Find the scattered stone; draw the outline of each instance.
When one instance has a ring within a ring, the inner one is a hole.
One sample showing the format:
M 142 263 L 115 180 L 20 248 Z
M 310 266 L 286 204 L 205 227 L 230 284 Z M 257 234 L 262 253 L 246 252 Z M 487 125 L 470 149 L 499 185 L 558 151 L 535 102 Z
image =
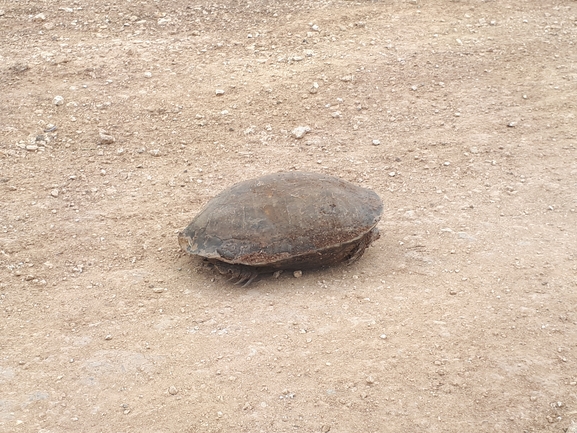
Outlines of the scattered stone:
M 449 294 L 452 295 L 456 295 L 457 293 L 458 292 L 454 289 L 450 289 Z
M 41 13 L 39 13 L 33 17 L 33 21 L 36 22 L 41 22 L 46 20 L 46 18 L 45 14 Z
M 292 130 L 292 134 L 295 138 L 299 139 L 303 138 L 305 134 L 311 131 L 311 128 L 308 126 L 298 126 Z
M 336 111 L 332 113 L 331 112 L 331 116 L 334 118 L 339 118 L 341 117 L 341 113 L 340 111 Z
M 58 129 L 56 125 L 52 124 L 48 124 L 44 130 L 44 132 L 53 132 L 57 130 Z
M 20 74 L 29 70 L 30 69 L 29 65 L 21 63 L 17 63 L 8 69 L 14 73 Z
M 349 75 L 341 77 L 341 81 L 345 82 L 349 82 L 353 81 L 354 77 L 352 75 Z
M 154 150 L 150 150 L 149 153 L 153 156 L 157 157 L 160 156 L 161 153 L 159 149 L 152 149 Z
M 46 23 L 43 25 L 44 29 L 49 30 L 55 29 L 53 28 L 55 27 L 54 23 Z
M 172 395 L 176 395 L 178 393 L 178 389 L 174 386 L 170 386 L 168 390 L 169 394 Z
M 31 151 L 37 151 L 39 147 L 37 147 L 39 146 L 35 144 L 25 145 L 26 150 Z
M 291 58 L 293 59 L 292 60 L 296 62 L 302 61 L 304 58 L 301 56 L 295 56 Z
M 393 172 L 389 172 L 388 174 L 391 178 L 392 177 L 396 176 L 396 172 L 392 171 Z
M 4 16 L 5 12 L 5 11 L 0 9 L 0 16 Z
M 221 96 L 225 94 L 225 91 L 221 89 L 216 89 L 215 92 L 216 96 Z
M 144 71 L 144 77 L 146 78 L 150 78 L 152 77 L 152 73 L 150 71 L 146 71 L 145 73 Z
M 373 376 L 369 375 L 366 379 L 366 383 L 369 384 L 374 384 L 375 382 L 375 378 L 374 380 Z
M 375 146 L 377 146 L 381 144 L 380 140 L 376 139 L 372 141 L 372 144 Z
M 386 334 L 382 334 L 381 333 L 380 338 L 384 340 L 385 339 L 387 338 Z
M 284 270 L 278 270 L 273 273 L 273 278 L 279 278 L 283 271 Z
M 321 429 L 321 433 L 328 433 L 331 429 L 331 425 L 325 424 L 326 425 L 322 425 Z
M 104 339 L 106 340 L 110 340 L 112 339 L 112 335 L 111 334 L 107 334 L 109 335 L 106 335 Z
M 302 277 L 302 272 L 301 270 L 297 270 L 293 272 L 293 274 L 295 278 L 299 278 Z
M 115 138 L 107 133 L 106 131 L 102 130 L 99 132 L 100 142 L 102 144 L 111 144 L 115 142 Z
M 54 105 L 58 106 L 63 105 L 64 101 L 64 98 L 62 96 L 58 95 L 54 97 L 53 101 Z
M 57 189 L 53 189 L 50 193 L 51 196 L 57 198 L 59 194 L 59 190 Z
M 320 30 L 319 26 L 315 24 L 311 26 L 311 29 L 316 32 L 319 32 Z
M 507 125 L 507 127 L 511 127 L 511 128 L 516 126 L 517 124 L 517 122 L 516 122 L 512 121 L 514 122 L 509 122 Z
M 168 289 L 164 288 L 156 287 L 151 290 L 155 293 L 162 293 L 166 291 Z
M 313 82 L 311 89 L 310 87 L 309 93 L 314 94 L 316 94 L 318 92 L 319 86 L 317 82 Z
M 573 420 L 571 424 L 571 425 L 567 427 L 566 433 L 577 433 L 577 422 L 576 424 Z

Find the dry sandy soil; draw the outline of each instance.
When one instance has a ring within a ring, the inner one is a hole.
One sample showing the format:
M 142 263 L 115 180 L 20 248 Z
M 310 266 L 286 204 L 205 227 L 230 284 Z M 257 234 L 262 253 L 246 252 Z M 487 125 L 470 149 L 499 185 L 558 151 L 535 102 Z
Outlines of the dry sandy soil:
M 577 431 L 577 273 L 577 2 L 568 0 L 452 1 L 270 1 L 213 3 L 174 1 L 8 1 L 0 3 L 0 426 L 1 432 L 552 432 Z M 300 279 L 285 271 L 277 280 L 267 275 L 242 290 L 179 249 L 176 236 L 212 196 L 238 181 L 263 174 L 298 169 L 332 174 L 376 191 L 385 202 L 380 239 L 355 264 L 305 272 Z M 290 135 L 298 125 L 311 127 L 301 140 Z

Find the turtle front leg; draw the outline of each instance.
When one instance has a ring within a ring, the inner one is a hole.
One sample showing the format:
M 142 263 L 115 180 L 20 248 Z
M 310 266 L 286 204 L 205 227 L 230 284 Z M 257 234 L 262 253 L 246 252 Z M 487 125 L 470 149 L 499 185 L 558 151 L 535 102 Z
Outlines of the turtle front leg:
M 241 265 L 236 265 L 218 261 L 212 262 L 221 275 L 229 275 L 229 281 L 238 278 L 238 281 L 233 284 L 238 285 L 244 283 L 241 287 L 246 287 L 258 276 L 258 272 L 253 268 L 249 266 Z

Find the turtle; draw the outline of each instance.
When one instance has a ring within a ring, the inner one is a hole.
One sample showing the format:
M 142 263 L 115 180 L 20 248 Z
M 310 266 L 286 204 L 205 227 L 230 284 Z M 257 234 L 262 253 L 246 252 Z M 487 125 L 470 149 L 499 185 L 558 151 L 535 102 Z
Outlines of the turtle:
M 300 270 L 329 266 L 343 262 L 352 263 L 361 257 L 368 246 L 380 237 L 377 226 L 383 209 L 382 201 L 374 191 L 358 186 L 337 177 L 311 172 L 292 171 L 269 174 L 235 184 L 211 199 L 186 228 L 177 235 L 181 249 L 192 255 L 201 257 L 213 264 L 220 273 L 238 279 L 237 284 L 249 285 L 260 273 L 269 273 L 281 270 Z

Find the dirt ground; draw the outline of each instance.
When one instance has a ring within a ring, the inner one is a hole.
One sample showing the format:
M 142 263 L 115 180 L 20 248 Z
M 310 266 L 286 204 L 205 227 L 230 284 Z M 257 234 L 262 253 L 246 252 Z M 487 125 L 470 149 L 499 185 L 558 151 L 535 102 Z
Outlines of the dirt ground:
M 32 1 L 3 0 L 0 10 L 0 432 L 71 432 L 577 432 L 577 410 L 577 2 L 568 0 L 464 0 L 236 2 L 78 0 Z M 291 169 L 332 174 L 376 191 L 385 203 L 378 241 L 353 265 L 304 272 L 300 279 L 285 271 L 277 280 L 267 275 L 244 289 L 231 285 L 221 275 L 180 251 L 176 236 L 211 197 L 240 180 Z M 299 126 L 311 129 L 299 140 L 291 132 Z

